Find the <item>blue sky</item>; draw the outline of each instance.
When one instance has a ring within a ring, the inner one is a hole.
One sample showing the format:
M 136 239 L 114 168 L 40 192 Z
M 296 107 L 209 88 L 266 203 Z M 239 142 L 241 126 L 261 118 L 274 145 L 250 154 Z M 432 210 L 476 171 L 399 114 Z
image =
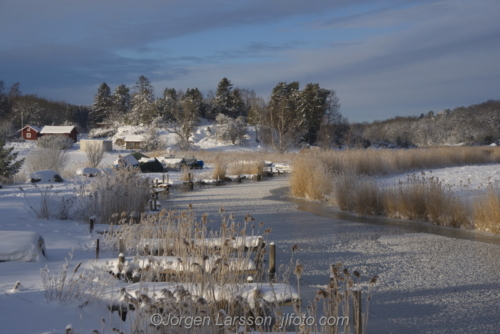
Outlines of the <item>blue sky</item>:
M 500 19 L 500 0 L 458 0 L 424 1 L 386 0 L 382 1 L 336 0 L 140 0 L 0 0 L 0 79 L 9 85 L 20 81 L 22 92 L 77 104 L 90 105 L 99 85 L 105 81 L 112 89 L 121 84 L 133 86 L 140 75 L 144 75 L 153 83 L 158 97 L 165 87 L 180 89 L 197 87 L 205 93 L 216 88 L 221 78 L 226 77 L 237 87 L 252 89 L 260 96 L 268 98 L 273 87 L 279 82 L 299 81 L 302 87 L 311 82 L 336 91 L 342 105 L 341 112 L 352 121 L 368 121 L 402 115 L 413 115 L 500 98 Z

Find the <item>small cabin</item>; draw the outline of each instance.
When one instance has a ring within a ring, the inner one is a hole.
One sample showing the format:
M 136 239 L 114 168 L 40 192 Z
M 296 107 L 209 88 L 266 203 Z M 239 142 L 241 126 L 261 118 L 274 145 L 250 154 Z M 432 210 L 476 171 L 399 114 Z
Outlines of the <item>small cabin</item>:
M 141 144 L 143 143 L 144 139 L 145 138 L 141 135 L 128 135 L 123 138 L 123 142 L 125 146 L 125 149 L 136 150 L 141 148 Z
M 26 140 L 37 140 L 40 136 L 40 128 L 36 126 L 31 126 L 29 125 L 24 127 L 20 130 L 17 132 L 21 132 L 21 137 Z
M 45 135 L 54 135 L 65 136 L 72 139 L 75 143 L 76 143 L 78 139 L 77 138 L 78 133 L 79 133 L 75 126 L 44 126 L 40 132 L 40 135 L 44 136 Z

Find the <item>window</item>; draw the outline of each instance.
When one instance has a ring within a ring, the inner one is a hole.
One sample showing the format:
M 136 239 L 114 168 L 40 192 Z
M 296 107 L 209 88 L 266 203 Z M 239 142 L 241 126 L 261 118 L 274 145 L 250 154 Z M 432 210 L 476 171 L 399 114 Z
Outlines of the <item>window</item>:
M 32 129 L 28 127 L 27 130 L 27 132 L 30 132 L 31 130 Z
M 31 138 L 31 133 L 27 133 L 26 136 L 26 138 Z M 29 132 L 29 129 L 28 130 Z

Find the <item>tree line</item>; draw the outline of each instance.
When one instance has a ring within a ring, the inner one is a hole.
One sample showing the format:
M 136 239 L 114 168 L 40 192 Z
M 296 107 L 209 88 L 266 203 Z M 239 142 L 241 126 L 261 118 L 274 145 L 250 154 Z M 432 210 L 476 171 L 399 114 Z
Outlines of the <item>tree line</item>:
M 353 145 L 368 147 L 374 144 L 390 145 L 391 144 L 401 147 L 462 144 L 475 145 L 479 144 L 488 145 L 500 141 L 500 100 L 490 100 L 485 102 L 464 107 L 464 106 L 448 109 L 438 112 L 430 111 L 419 116 L 397 117 L 385 120 L 366 123 L 350 124 L 351 128 L 349 138 Z
M 124 85 L 117 86 L 113 93 L 105 82 L 100 85 L 94 98 L 94 102 L 89 115 L 89 122 L 92 126 L 101 122 L 149 126 L 163 122 L 170 130 L 178 135 L 181 148 L 187 148 L 189 139 L 195 125 L 200 117 L 215 121 L 229 131 L 223 134 L 235 144 L 236 136 L 242 136 L 241 128 L 243 124 L 247 123 L 258 128 L 258 140 L 273 147 L 279 152 L 283 152 L 300 142 L 311 145 L 319 143 L 333 144 L 338 141 L 340 125 L 347 129 L 348 122 L 340 113 L 339 100 L 334 91 L 322 88 L 317 84 L 308 84 L 300 91 L 298 82 L 287 83 L 281 82 L 273 89 L 269 103 L 257 96 L 254 91 L 235 87 L 228 78 L 223 78 L 219 83 L 215 93 L 209 92 L 205 97 L 198 88 L 188 89 L 184 91 L 166 87 L 159 98 L 155 98 L 154 88 L 146 76 L 140 76 L 132 90 Z
M 160 97 L 156 97 L 154 87 L 145 76 L 140 76 L 132 89 L 122 83 L 113 90 L 104 82 L 98 87 L 92 106 L 78 106 L 60 101 L 52 101 L 33 94 L 21 94 L 19 82 L 8 87 L 0 80 L 0 139 L 6 140 L 24 125 L 75 125 L 83 132 L 96 128 L 97 124 L 163 126 L 178 135 L 181 148 L 189 148 L 189 139 L 200 117 L 214 121 L 217 126 L 224 129 L 219 137 L 236 143 L 245 133 L 244 128 L 247 124 L 255 127 L 257 135 L 256 140 L 281 152 L 298 145 L 316 145 L 324 148 L 359 147 L 368 147 L 375 144 L 400 147 L 465 143 L 491 143 L 500 139 L 500 100 L 492 100 L 472 106 L 449 109 L 436 113 L 432 111 L 419 116 L 397 117 L 388 120 L 351 124 L 340 112 L 340 103 L 335 91 L 323 88 L 318 83 L 310 83 L 301 88 L 299 82 L 280 82 L 273 89 L 268 101 L 256 95 L 255 91 L 236 87 L 226 78 L 221 79 L 215 92 L 211 91 L 204 95 L 198 88 L 189 88 L 184 91 L 170 87 L 164 88 Z

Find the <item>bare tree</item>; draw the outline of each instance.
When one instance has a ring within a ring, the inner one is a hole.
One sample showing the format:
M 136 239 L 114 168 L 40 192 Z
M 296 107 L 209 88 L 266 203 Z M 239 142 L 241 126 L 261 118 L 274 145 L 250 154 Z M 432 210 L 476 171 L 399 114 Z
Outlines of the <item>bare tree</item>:
M 86 154 L 89 167 L 96 168 L 101 162 L 104 156 L 104 149 L 102 143 L 97 141 L 90 141 L 86 143 L 84 150 L 85 154 Z

